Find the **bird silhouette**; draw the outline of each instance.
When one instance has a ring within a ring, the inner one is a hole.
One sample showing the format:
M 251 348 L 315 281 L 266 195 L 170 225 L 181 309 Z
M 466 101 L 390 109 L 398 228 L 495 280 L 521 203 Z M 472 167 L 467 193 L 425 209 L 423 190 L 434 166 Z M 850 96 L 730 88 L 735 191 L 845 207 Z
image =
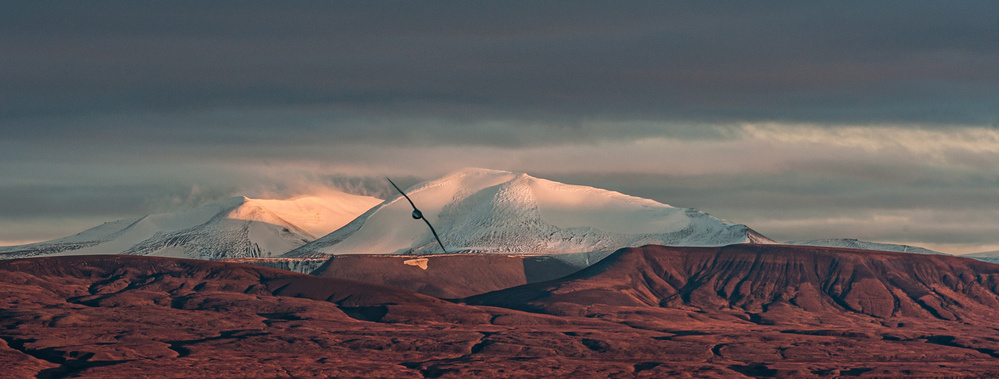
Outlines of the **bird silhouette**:
M 421 211 L 417 208 L 412 200 L 389 178 L 386 178 L 390 183 L 411 205 L 413 209 L 412 215 L 413 219 L 422 219 L 426 223 L 430 230 L 442 249 L 444 253 L 447 253 L 446 249 L 440 239 L 436 231 L 429 221 L 424 217 Z

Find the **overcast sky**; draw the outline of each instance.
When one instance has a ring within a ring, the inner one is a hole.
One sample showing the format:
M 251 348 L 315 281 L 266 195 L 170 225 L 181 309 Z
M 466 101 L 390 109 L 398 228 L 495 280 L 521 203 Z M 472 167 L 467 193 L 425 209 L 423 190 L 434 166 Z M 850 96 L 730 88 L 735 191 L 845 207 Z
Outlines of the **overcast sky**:
M 520 171 L 548 179 L 615 190 L 677 206 L 697 208 L 718 217 L 745 224 L 778 241 L 842 237 L 912 244 L 951 253 L 999 250 L 999 7 L 996 1 L 683 1 L 617 1 L 371 2 L 127 1 L 4 1 L 0 10 L 0 246 L 63 237 L 107 221 L 193 206 L 233 195 L 288 197 L 331 185 L 377 193 L 382 175 L 393 175 L 410 185 L 467 166 Z

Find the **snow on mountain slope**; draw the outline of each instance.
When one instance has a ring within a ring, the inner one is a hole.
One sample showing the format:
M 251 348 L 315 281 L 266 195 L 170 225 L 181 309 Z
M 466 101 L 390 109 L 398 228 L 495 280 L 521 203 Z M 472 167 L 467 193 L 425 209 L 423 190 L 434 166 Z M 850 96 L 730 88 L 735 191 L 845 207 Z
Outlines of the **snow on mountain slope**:
M 297 197 L 289 200 L 255 199 L 250 200 L 258 206 L 269 211 L 283 220 L 302 229 L 315 237 L 321 237 L 343 226 L 382 201 L 374 197 L 353 195 L 337 191 L 330 191 L 325 193 L 308 196 Z
M 985 252 L 966 254 L 960 256 L 966 257 L 973 258 L 999 258 L 999 250 L 994 250 L 996 251 L 987 251 Z
M 228 258 L 276 256 L 301 246 L 346 224 L 381 200 L 372 197 L 352 195 L 340 192 L 329 192 L 318 196 L 301 197 L 288 200 L 264 200 L 236 197 L 212 203 L 196 208 L 169 213 L 155 214 L 139 218 L 109 222 L 69 237 L 27 245 L 0 247 L 0 258 L 9 258 L 54 255 L 128 254 L 217 260 Z
M 904 245 L 862 241 L 855 239 L 816 239 L 818 240 L 796 241 L 790 241 L 782 243 L 789 245 L 813 246 L 834 247 L 869 250 L 899 252 L 925 254 L 948 255 L 942 253 L 919 247 Z
M 960 256 L 979 260 L 992 263 L 999 263 L 999 249 L 994 251 L 987 251 L 985 252 L 966 254 Z
M 465 169 L 413 187 L 406 192 L 437 230 L 449 253 L 558 254 L 616 250 L 620 247 L 653 244 L 695 246 L 715 246 L 747 242 L 773 242 L 743 225 L 729 223 L 693 209 L 677 208 L 650 200 L 590 187 L 563 184 L 518 173 L 481 169 Z M 373 208 L 344 227 L 285 255 L 289 257 L 304 257 L 335 254 L 443 254 L 425 223 L 411 218 L 412 207 L 401 195 Z

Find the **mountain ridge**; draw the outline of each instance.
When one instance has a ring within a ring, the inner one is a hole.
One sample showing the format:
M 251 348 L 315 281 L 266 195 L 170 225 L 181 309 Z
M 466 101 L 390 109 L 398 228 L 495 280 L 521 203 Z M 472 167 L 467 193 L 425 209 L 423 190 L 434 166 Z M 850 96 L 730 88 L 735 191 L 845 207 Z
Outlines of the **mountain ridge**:
M 854 314 L 884 319 L 927 318 L 954 321 L 990 320 L 999 314 L 999 265 L 947 255 L 932 255 L 807 246 L 739 244 L 721 247 L 683 247 L 651 246 L 621 249 L 598 263 L 567 277 L 543 283 L 530 284 L 467 298 L 467 304 L 495 306 L 548 313 L 584 315 L 597 305 L 613 306 L 692 309 L 708 312 L 735 312 L 767 322 L 778 323 L 785 317 L 800 323 L 814 323 L 824 315 Z
M 304 196 L 286 200 L 254 199 L 243 196 L 238 196 L 175 212 L 154 214 L 134 218 L 111 221 L 70 236 L 34 244 L 0 247 L 0 258 L 65 255 L 120 254 L 165 256 L 211 260 L 235 258 L 276 256 L 315 239 L 315 234 L 321 235 L 346 223 L 381 200 L 338 192 L 330 192 L 317 196 Z
M 613 251 L 621 247 L 656 243 L 678 245 L 723 245 L 741 242 L 772 243 L 768 239 L 744 225 L 730 223 L 691 208 L 677 208 L 651 200 L 591 187 L 571 185 L 533 177 L 523 173 L 481 169 L 465 169 L 411 187 L 406 192 L 426 219 L 432 223 L 449 251 L 442 253 L 426 226 L 410 220 L 411 206 L 401 195 L 372 208 L 342 228 L 288 253 L 286 257 L 308 257 L 349 254 L 436 254 L 456 252 L 498 254 L 550 254 Z
M 916 246 L 865 241 L 852 238 L 831 238 L 829 239 L 820 239 L 782 242 L 782 244 L 790 245 L 813 246 L 837 247 L 866 250 L 899 252 L 925 254 L 950 255 L 943 253 Z

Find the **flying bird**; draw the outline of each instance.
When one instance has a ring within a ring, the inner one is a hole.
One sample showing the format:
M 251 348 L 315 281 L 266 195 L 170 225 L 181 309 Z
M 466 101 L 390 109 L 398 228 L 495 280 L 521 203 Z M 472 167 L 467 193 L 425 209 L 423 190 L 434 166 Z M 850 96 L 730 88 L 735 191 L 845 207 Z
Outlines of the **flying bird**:
M 437 233 L 434 228 L 427 219 L 423 216 L 422 212 L 418 209 L 410 198 L 390 179 L 386 178 L 390 183 L 411 205 L 413 209 L 412 215 L 413 219 L 422 219 L 427 225 L 430 229 L 433 235 L 441 247 L 445 254 L 447 253 L 446 249 L 440 239 Z

